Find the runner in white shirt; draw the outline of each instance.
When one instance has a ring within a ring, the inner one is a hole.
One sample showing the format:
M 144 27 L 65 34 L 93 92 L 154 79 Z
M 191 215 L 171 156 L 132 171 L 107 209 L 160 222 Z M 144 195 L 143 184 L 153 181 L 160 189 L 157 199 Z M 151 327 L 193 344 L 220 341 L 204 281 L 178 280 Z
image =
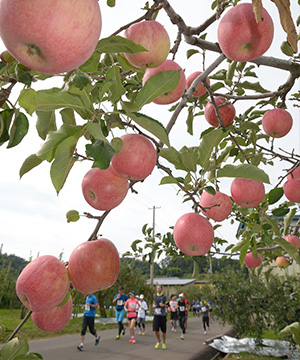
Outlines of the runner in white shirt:
M 142 293 L 140 296 L 140 300 L 139 302 L 140 306 L 138 310 L 138 315 L 137 324 L 139 327 L 139 335 L 145 335 L 145 324 L 146 312 L 148 309 L 148 307 L 146 301 L 144 300 L 144 296 Z
M 172 326 L 172 331 L 176 332 L 177 330 L 177 322 L 178 318 L 177 313 L 177 304 L 176 295 L 172 295 L 171 299 L 168 304 L 169 304 L 170 317 L 170 321 Z

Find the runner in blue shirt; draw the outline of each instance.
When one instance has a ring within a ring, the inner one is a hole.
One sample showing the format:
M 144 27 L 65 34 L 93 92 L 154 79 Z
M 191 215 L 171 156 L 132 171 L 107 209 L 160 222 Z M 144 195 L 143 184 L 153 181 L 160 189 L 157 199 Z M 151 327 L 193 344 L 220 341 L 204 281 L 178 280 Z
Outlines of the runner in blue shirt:
M 81 341 L 79 346 L 77 346 L 77 349 L 81 351 L 83 350 L 83 345 L 86 332 L 88 326 L 91 334 L 95 336 L 95 346 L 99 344 L 100 336 L 97 335 L 97 332 L 94 326 L 94 321 L 96 312 L 96 308 L 98 308 L 98 302 L 96 297 L 94 294 L 90 294 L 86 296 L 85 303 L 85 307 L 84 305 L 85 310 L 83 316 L 81 335 Z
M 123 324 L 123 318 L 125 314 L 125 312 L 124 305 L 128 298 L 128 297 L 125 293 L 124 295 L 124 290 L 123 286 L 119 286 L 119 292 L 117 293 L 113 299 L 113 304 L 116 304 L 115 309 L 116 317 L 118 325 L 118 333 L 116 337 L 116 340 L 120 339 L 120 337 L 121 331 L 124 336 L 126 328 Z

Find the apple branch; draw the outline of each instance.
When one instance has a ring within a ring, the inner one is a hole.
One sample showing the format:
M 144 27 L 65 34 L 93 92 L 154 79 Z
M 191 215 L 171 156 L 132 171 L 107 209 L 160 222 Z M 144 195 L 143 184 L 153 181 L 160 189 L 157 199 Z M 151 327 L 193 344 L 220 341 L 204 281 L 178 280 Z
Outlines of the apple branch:
M 14 337 L 23 326 L 28 320 L 32 313 L 32 311 L 29 311 L 26 315 L 24 319 L 21 322 L 15 329 L 11 334 L 7 340 L 6 340 L 5 344 L 6 344 L 11 340 L 14 338 Z

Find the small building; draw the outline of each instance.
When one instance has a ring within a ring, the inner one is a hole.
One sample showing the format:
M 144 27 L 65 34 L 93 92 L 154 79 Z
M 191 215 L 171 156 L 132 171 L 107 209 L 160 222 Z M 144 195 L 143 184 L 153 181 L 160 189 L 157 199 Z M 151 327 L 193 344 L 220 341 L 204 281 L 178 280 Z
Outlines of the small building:
M 181 279 L 177 277 L 162 277 L 160 278 L 158 277 L 153 279 L 153 284 L 156 285 L 162 285 L 164 290 L 164 293 L 169 297 L 173 294 L 177 294 L 178 290 L 178 288 L 187 286 L 193 284 L 195 284 L 196 280 L 197 279 Z M 150 279 L 148 279 L 147 282 L 148 286 L 150 283 Z

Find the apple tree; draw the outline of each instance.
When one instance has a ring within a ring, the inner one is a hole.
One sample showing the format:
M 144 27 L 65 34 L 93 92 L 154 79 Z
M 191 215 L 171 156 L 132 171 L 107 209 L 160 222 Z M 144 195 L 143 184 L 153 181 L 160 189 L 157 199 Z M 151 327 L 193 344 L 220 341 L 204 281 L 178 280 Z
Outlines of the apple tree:
M 147 1 L 139 12 L 140 16 L 132 21 L 123 20 L 109 37 L 89 37 L 88 30 L 99 35 L 101 18 L 92 16 L 87 1 L 99 11 L 97 0 L 78 1 L 82 6 L 78 9 L 69 9 L 72 19 L 58 17 L 54 28 L 40 2 L 35 2 L 33 17 L 31 13 L 32 7 L 20 6 L 20 2 L 2 0 L 0 12 L 0 35 L 8 50 L 1 54 L 0 71 L 1 91 L 0 144 L 10 149 L 19 145 L 35 122 L 37 151 L 25 158 L 20 170 L 21 178 L 44 162 L 49 162 L 51 179 L 57 194 L 61 191 L 71 170 L 77 162 L 85 161 L 91 164 L 93 174 L 83 188 L 87 200 L 101 214 L 85 212 L 85 216 L 96 220 L 96 226 L 86 241 L 97 240 L 102 223 L 129 192 L 136 193 L 135 184 L 150 175 L 154 151 L 143 151 L 144 145 L 137 149 L 125 141 L 125 134 L 130 133 L 148 140 L 155 151 L 155 165 L 163 174 L 160 186 L 175 186 L 189 205 L 192 214 L 183 214 L 176 224 L 169 224 L 177 230 L 161 236 L 160 241 L 151 240 L 145 246 L 169 255 L 212 256 L 221 252 L 229 256 L 238 252 L 242 264 L 249 250 L 256 259 L 259 252 L 267 265 L 279 254 L 300 265 L 300 256 L 297 248 L 283 237 L 290 235 L 297 236 L 300 223 L 292 224 L 300 202 L 300 155 L 293 149 L 283 149 L 277 146 L 277 140 L 293 130 L 290 113 L 292 108 L 299 108 L 299 90 L 296 86 L 300 73 L 297 27 L 299 23 L 289 1 L 273 1 L 286 36 L 283 42 L 275 38 L 273 21 L 262 5 L 269 6 L 269 1 L 254 0 L 249 4 L 236 0 L 216 0 L 211 2 L 210 15 L 202 19 L 199 11 L 199 25 L 193 26 L 178 13 L 175 6 L 166 0 Z M 197 121 L 207 124 L 194 145 L 190 142 L 179 148 L 173 139 L 182 116 L 186 121 L 186 132 L 192 137 Z M 228 244 L 215 233 L 225 219 L 243 224 L 238 243 Z M 267 90 L 261 80 L 261 68 L 286 73 L 286 80 Z M 183 56 L 187 60 L 198 56 L 200 70 L 190 78 L 180 62 Z M 162 14 L 172 29 L 173 47 L 163 27 L 158 25 Z M 159 116 L 160 108 L 168 106 L 169 121 L 165 126 Z M 67 221 L 76 221 L 81 217 L 76 209 L 67 213 Z M 264 56 L 271 43 L 278 45 L 276 56 Z M 107 0 L 107 4 L 101 3 L 101 8 L 122 6 L 116 1 Z M 125 185 L 122 195 L 115 193 L 117 180 Z M 44 30 L 44 38 L 35 39 L 35 27 Z M 207 224 L 195 232 L 192 219 Z M 226 194 L 222 189 L 224 181 L 231 182 L 231 190 Z M 143 249 L 135 241 L 133 251 L 143 255 Z M 76 37 L 75 48 L 65 53 L 65 44 L 73 44 Z M 152 32 L 159 35 L 154 42 L 148 34 Z M 132 169 L 138 169 L 144 175 L 136 177 Z M 84 43 L 90 48 L 79 52 Z M 57 14 L 70 13 L 59 8 Z M 84 40 L 84 36 L 93 41 L 92 45 Z M 62 32 L 65 23 L 72 25 Z M 72 64 L 71 55 L 78 55 Z M 93 21 L 87 26 L 86 19 Z M 105 206 L 99 205 L 104 198 Z M 116 159 L 122 160 L 121 167 Z

